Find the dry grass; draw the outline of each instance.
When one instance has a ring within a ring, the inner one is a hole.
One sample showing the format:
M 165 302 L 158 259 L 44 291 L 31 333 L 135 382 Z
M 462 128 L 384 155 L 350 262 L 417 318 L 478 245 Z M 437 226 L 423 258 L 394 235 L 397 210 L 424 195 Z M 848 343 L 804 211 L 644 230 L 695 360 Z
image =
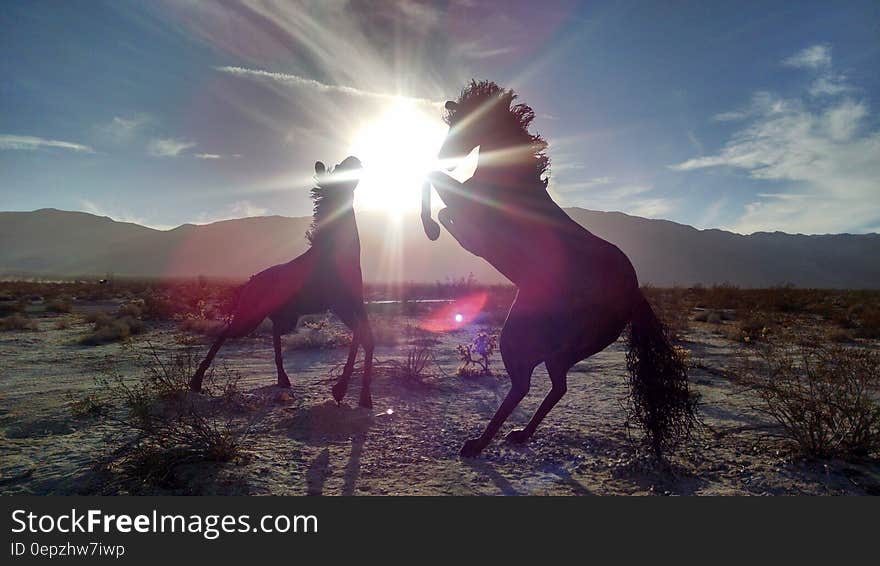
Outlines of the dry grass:
M 315 322 L 307 322 L 298 328 L 295 334 L 287 340 L 287 348 L 292 350 L 313 349 L 323 349 L 343 347 L 351 344 L 351 334 L 336 327 L 326 318 L 322 318 Z
M 150 486 L 176 488 L 176 472 L 183 466 L 204 462 L 230 462 L 242 456 L 242 448 L 253 425 L 262 415 L 260 402 L 245 397 L 238 388 L 239 375 L 224 368 L 212 369 L 207 373 L 202 395 L 188 391 L 188 382 L 200 359 L 198 350 L 184 340 L 179 348 L 169 354 L 163 354 L 150 344 L 145 349 L 134 351 L 143 375 L 138 379 L 126 379 L 112 361 L 108 360 L 101 368 L 96 380 L 97 390 L 71 403 L 71 410 L 76 418 L 99 418 L 109 425 L 108 450 L 99 457 L 99 467 L 109 476 L 115 490 L 121 487 L 136 492 Z
M 0 319 L 0 331 L 35 331 L 38 329 L 36 323 L 25 315 L 17 312 L 9 316 Z
M 80 338 L 79 343 L 83 345 L 93 346 L 128 340 L 132 336 L 143 332 L 145 326 L 142 321 L 129 315 L 119 314 L 114 316 L 103 312 L 86 317 L 86 321 L 92 323 L 92 332 Z
M 422 344 L 409 346 L 406 353 L 406 357 L 402 360 L 392 360 L 383 364 L 388 367 L 388 371 L 391 377 L 398 379 L 409 385 L 425 385 L 429 379 L 438 378 L 437 364 L 434 352 L 431 347 Z
M 69 313 L 72 311 L 72 305 L 69 299 L 64 297 L 60 298 L 53 299 L 47 302 L 45 308 L 46 312 L 57 313 L 62 313 L 60 314 Z

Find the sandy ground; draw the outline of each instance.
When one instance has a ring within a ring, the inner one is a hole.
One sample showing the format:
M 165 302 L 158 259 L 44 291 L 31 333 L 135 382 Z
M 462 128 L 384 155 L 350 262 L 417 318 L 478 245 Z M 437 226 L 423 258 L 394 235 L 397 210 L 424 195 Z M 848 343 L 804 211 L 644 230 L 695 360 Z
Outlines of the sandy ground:
M 673 458 L 671 467 L 659 468 L 637 457 L 636 443 L 626 435 L 624 403 L 626 397 L 624 351 L 622 341 L 577 366 L 570 372 L 568 393 L 526 446 L 511 446 L 498 438 L 479 459 L 461 459 L 457 453 L 463 441 L 481 431 L 508 389 L 498 354 L 493 362 L 498 378 L 461 378 L 453 376 L 458 364 L 454 346 L 467 342 L 478 328 L 468 327 L 441 336 L 435 350 L 442 377 L 421 388 L 381 375 L 374 380 L 374 410 L 355 408 L 360 383 L 354 382 L 346 404 L 338 408 L 330 399 L 329 370 L 344 360 L 346 349 L 286 351 L 285 364 L 293 382 L 295 400 L 274 402 L 255 428 L 246 449 L 247 458 L 226 464 L 209 463 L 182 469 L 175 489 L 148 488 L 147 492 L 188 494 L 479 495 L 702 494 L 880 494 L 880 464 L 809 461 L 796 457 L 771 424 L 749 408 L 756 402 L 722 375 L 738 345 L 713 333 L 708 326 L 696 324 L 687 332 L 685 345 L 704 368 L 691 370 L 691 380 L 702 397 L 702 416 L 708 427 Z M 70 402 L 94 387 L 95 367 L 109 355 L 135 376 L 137 369 L 118 344 L 84 348 L 75 342 L 88 329 L 83 323 L 57 330 L 56 321 L 71 314 L 38 317 L 39 332 L 0 332 L 0 494 L 62 494 L 108 492 L 92 463 L 105 449 L 105 426 L 94 420 L 71 418 Z M 272 396 L 275 377 L 269 336 L 261 336 L 234 341 L 222 350 L 219 361 L 242 373 L 241 389 Z M 534 374 L 531 392 L 505 426 L 502 433 L 525 424 L 550 386 L 543 366 Z M 165 323 L 136 338 L 138 344 L 148 339 L 163 348 L 173 348 L 174 326 Z M 385 360 L 402 357 L 406 341 L 395 347 L 378 347 L 376 357 Z M 415 321 L 395 319 L 385 323 L 401 326 Z

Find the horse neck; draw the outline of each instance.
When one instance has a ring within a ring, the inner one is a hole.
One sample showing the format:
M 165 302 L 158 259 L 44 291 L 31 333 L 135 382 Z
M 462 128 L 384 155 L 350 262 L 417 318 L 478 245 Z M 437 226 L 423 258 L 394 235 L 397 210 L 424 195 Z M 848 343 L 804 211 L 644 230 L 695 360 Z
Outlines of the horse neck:
M 314 246 L 326 253 L 338 256 L 343 255 L 360 255 L 360 243 L 358 229 L 352 205 L 349 203 L 347 207 L 334 214 L 333 218 L 326 220 L 323 226 L 321 226 L 315 240 Z

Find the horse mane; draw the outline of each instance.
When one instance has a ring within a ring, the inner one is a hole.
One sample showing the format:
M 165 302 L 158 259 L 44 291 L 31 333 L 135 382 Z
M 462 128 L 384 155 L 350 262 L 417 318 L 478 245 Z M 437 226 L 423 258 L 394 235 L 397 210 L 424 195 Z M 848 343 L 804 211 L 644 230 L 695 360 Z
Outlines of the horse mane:
M 316 183 L 309 193 L 313 203 L 313 214 L 312 221 L 306 235 L 309 244 L 313 246 L 323 235 L 338 216 L 343 208 L 351 206 L 353 195 L 352 191 L 348 189 L 348 183 L 333 180 L 329 173 L 318 178 Z
M 493 135 L 501 136 L 501 147 L 521 147 L 527 150 L 527 159 L 533 163 L 535 178 L 539 187 L 545 192 L 549 181 L 550 159 L 546 152 L 549 143 L 539 134 L 530 132 L 529 128 L 535 117 L 533 109 L 525 103 L 516 103 L 517 95 L 512 89 L 506 89 L 489 80 L 480 81 L 472 80 L 461 92 L 453 109 L 447 109 L 443 117 L 445 123 L 451 126 L 475 112 L 477 123 L 489 122 Z M 525 187 L 534 187 L 532 183 Z

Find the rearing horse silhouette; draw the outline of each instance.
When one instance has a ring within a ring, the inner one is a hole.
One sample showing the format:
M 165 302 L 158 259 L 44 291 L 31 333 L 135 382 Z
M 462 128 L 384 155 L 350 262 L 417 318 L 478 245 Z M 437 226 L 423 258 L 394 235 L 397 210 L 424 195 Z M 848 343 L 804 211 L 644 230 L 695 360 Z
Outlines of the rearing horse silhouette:
M 430 174 L 423 190 L 422 219 L 427 236 L 435 241 L 441 232 L 430 213 L 430 185 L 434 186 L 446 206 L 438 214 L 439 221 L 466 250 L 485 259 L 519 288 L 500 335 L 500 350 L 512 387 L 481 436 L 466 441 L 460 454 L 475 457 L 487 446 L 509 415 L 529 391 L 533 369 L 544 362 L 553 386 L 525 428 L 509 432 L 507 440 L 518 443 L 528 440 L 546 415 L 566 393 L 568 371 L 574 364 L 608 347 L 629 324 L 627 366 L 630 375 L 632 411 L 656 455 L 690 433 L 694 421 L 695 402 L 689 391 L 685 364 L 668 340 L 666 331 L 640 290 L 634 268 L 623 252 L 576 223 L 553 201 L 547 191 L 549 163 L 544 139 L 528 131 L 535 114 L 526 104 L 515 104 L 516 94 L 489 81 L 471 82 L 456 101 L 447 101 L 444 119 L 450 128 L 439 155 L 440 159 L 460 159 L 479 146 L 478 166 L 472 178 L 461 184 L 441 170 Z
M 362 407 L 372 407 L 370 387 L 374 343 L 371 329 L 364 305 L 359 236 L 353 208 L 353 192 L 358 183 L 359 159 L 349 156 L 330 173 L 320 161 L 315 164 L 317 183 L 311 193 L 314 204 L 313 224 L 306 235 L 311 245 L 306 252 L 289 262 L 271 267 L 255 275 L 241 289 L 231 318 L 190 381 L 190 388 L 196 391 L 200 390 L 204 376 L 214 357 L 227 339 L 248 335 L 267 317 L 272 320 L 278 386 L 288 388 L 292 385 L 283 367 L 280 336 L 296 327 L 299 316 L 331 310 L 353 331 L 347 362 L 332 391 L 337 402 L 341 402 L 346 393 L 353 370 L 359 346 L 363 345 L 365 356 L 362 387 L 359 402 Z

